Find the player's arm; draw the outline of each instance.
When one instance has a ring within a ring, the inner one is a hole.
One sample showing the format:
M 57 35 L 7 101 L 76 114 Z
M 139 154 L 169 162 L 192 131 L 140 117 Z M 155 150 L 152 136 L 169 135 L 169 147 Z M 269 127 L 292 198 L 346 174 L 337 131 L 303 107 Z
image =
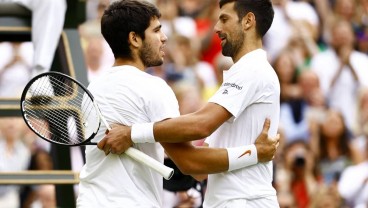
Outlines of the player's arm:
M 197 147 L 192 145 L 191 142 L 186 142 L 184 143 L 160 143 L 164 148 L 166 153 L 170 158 L 175 163 L 182 173 L 187 175 L 198 174 L 207 174 L 223 172 L 229 170 L 228 155 L 227 150 L 223 148 L 217 148 Z
M 223 107 L 217 104 L 212 103 L 208 103 L 197 112 L 178 117 L 164 120 L 159 122 L 153 123 L 134 124 L 132 127 L 120 125 L 113 125 L 113 127 L 98 144 L 99 148 L 104 150 L 106 155 L 109 153 L 110 149 L 118 153 L 122 153 L 134 143 L 143 143 L 166 142 L 174 143 L 190 141 L 205 138 L 208 136 L 227 120 L 232 117 L 232 114 Z
M 153 133 L 155 141 L 162 142 L 168 142 L 173 143 L 189 141 L 196 140 L 208 137 L 210 135 L 220 126 L 226 121 L 232 117 L 232 114 L 220 105 L 213 103 L 208 102 L 199 110 L 193 113 L 170 119 L 169 119 L 154 123 L 153 128 Z M 135 127 L 133 124 L 133 132 Z M 134 134 L 131 136 L 135 136 Z
M 267 162 L 273 159 L 278 145 L 278 137 L 274 140 L 268 138 L 268 131 L 270 127 L 270 122 L 268 118 L 264 124 L 262 131 L 253 145 L 249 145 L 230 148 L 217 148 L 199 147 L 193 146 L 190 142 L 180 143 L 161 143 L 167 154 L 184 174 L 189 174 L 194 176 L 198 174 L 210 174 L 234 170 L 256 164 L 259 162 Z
M 212 173 L 221 172 L 225 171 L 226 167 L 228 167 L 228 159 L 226 150 L 221 148 L 213 149 L 207 148 L 208 144 L 204 143 L 202 147 L 194 146 L 189 141 L 184 143 L 160 143 L 164 148 L 166 153 L 170 158 L 173 161 L 183 174 L 190 175 L 198 181 L 202 181 L 207 178 L 208 174 Z M 206 149 L 210 149 L 210 151 L 206 151 Z
M 223 107 L 214 103 L 206 103 L 201 109 L 193 113 L 174 118 L 167 119 L 159 122 L 153 123 L 134 124 L 132 127 L 121 125 L 113 125 L 113 127 L 98 144 L 98 148 L 105 151 L 106 156 L 112 150 L 116 153 L 120 154 L 130 147 L 131 147 L 133 143 L 143 143 L 166 142 L 174 143 L 190 141 L 205 138 L 214 132 L 219 126 L 232 117 L 232 114 Z

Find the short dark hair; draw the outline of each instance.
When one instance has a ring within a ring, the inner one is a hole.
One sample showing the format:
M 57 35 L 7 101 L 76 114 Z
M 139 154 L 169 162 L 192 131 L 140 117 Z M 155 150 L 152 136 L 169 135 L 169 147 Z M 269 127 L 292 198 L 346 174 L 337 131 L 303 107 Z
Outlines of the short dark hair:
M 223 5 L 224 5 L 228 3 L 235 2 L 234 9 L 236 11 L 240 21 L 241 21 L 246 14 L 250 12 L 251 12 L 255 15 L 256 23 L 256 30 L 260 37 L 263 37 L 269 29 L 270 28 L 273 21 L 274 15 L 274 11 L 273 9 L 271 0 L 220 0 L 219 4 L 221 9 Z
M 150 21 L 154 18 L 160 18 L 161 14 L 156 6 L 148 2 L 140 0 L 121 0 L 113 3 L 105 10 L 101 20 L 101 32 L 103 36 L 111 48 L 115 58 L 122 57 L 127 58 L 131 58 L 131 52 L 129 47 L 128 38 L 130 32 L 134 32 L 140 36 L 144 40 L 145 36 L 144 32 L 150 26 Z

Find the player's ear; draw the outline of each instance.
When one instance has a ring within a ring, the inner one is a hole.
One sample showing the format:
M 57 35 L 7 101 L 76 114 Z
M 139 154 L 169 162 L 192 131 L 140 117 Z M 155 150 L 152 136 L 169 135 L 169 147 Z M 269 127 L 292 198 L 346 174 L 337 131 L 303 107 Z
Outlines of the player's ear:
M 128 37 L 129 41 L 130 44 L 135 47 L 139 47 L 141 44 L 141 39 L 139 35 L 138 35 L 134 32 L 130 32 Z
M 250 12 L 249 12 L 243 17 L 242 22 L 242 26 L 244 30 L 247 30 L 251 28 L 256 22 L 254 13 Z

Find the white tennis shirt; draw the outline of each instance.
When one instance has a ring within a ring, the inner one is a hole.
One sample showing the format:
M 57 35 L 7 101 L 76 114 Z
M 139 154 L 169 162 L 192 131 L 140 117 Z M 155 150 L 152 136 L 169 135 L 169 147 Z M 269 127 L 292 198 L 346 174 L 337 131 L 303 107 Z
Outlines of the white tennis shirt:
M 219 89 L 209 101 L 218 104 L 222 106 L 232 113 L 233 117 L 218 128 L 206 141 L 210 147 L 218 147 L 225 148 L 253 144 L 255 140 L 262 130 L 266 116 L 271 119 L 271 126 L 269 132 L 270 136 L 276 136 L 279 123 L 280 101 L 280 87 L 278 78 L 274 70 L 267 60 L 266 52 L 260 48 L 245 55 L 227 71 L 224 71 L 224 81 Z M 271 184 L 273 177 L 272 161 L 229 172 L 225 172 L 217 174 L 209 174 L 208 181 L 207 191 L 205 195 L 204 207 L 222 207 L 225 202 L 232 199 L 254 199 L 271 196 L 276 196 L 276 192 Z
M 82 169 L 80 176 L 79 195 L 77 201 L 77 207 L 106 207 L 110 208 L 121 207 L 140 207 L 145 208 L 162 207 L 163 178 L 157 173 L 144 165 L 140 164 L 124 154 L 119 156 L 112 154 L 105 156 L 104 152 L 100 150 L 95 146 L 91 145 L 86 147 L 86 163 Z M 135 123 L 143 123 L 159 121 L 168 118 L 180 116 L 179 111 L 178 103 L 174 94 L 170 87 L 160 78 L 147 74 L 132 66 L 118 66 L 110 69 L 103 75 L 90 83 L 88 88 L 95 98 L 103 115 L 107 120 L 109 124 L 118 123 L 120 124 L 131 125 Z M 136 144 L 133 146 L 159 161 L 163 163 L 164 155 L 164 150 L 158 142 L 151 144 Z M 92 141 L 97 142 L 103 138 L 106 128 L 102 123 L 97 135 Z

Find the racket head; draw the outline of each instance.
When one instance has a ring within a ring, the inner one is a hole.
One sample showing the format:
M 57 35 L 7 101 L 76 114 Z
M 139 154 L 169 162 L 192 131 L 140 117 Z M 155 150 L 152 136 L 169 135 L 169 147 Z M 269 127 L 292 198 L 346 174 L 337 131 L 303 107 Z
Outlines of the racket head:
M 36 76 L 29 81 L 23 90 L 20 102 L 21 113 L 24 120 L 28 127 L 41 138 L 49 142 L 60 145 L 69 146 L 75 146 L 91 144 L 90 140 L 94 137 L 100 128 L 101 120 L 99 114 L 99 110 L 94 103 L 94 99 L 92 95 L 81 83 L 69 76 L 59 72 L 47 72 Z

